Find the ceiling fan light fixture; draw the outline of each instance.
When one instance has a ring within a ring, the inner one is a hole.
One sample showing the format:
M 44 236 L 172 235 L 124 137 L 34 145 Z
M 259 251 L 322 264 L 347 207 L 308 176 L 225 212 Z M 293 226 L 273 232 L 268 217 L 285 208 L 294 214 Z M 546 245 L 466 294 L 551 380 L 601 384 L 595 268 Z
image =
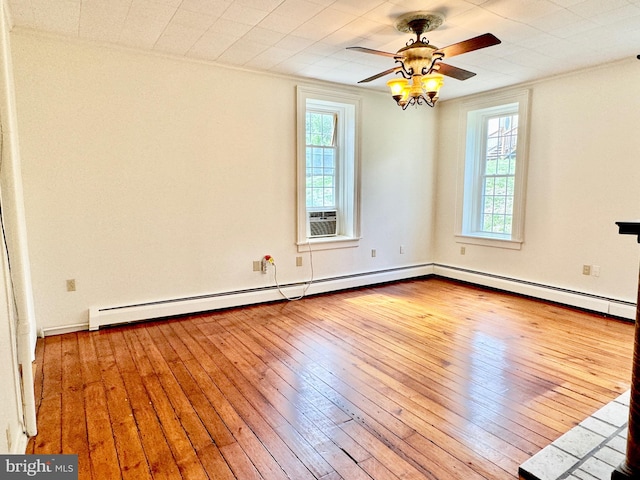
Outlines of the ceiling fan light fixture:
M 422 77 L 421 81 L 423 90 L 432 96 L 437 96 L 441 87 L 442 87 L 444 83 L 444 79 L 442 75 L 438 74 L 430 74 Z
M 363 84 L 393 73 L 400 74 L 405 78 L 397 78 L 387 82 L 395 102 L 405 110 L 407 106 L 427 104 L 432 108 L 438 99 L 440 89 L 443 84 L 443 75 L 460 80 L 467 80 L 476 74 L 441 61 L 445 59 L 491 46 L 501 44 L 500 40 L 491 33 L 484 34 L 441 48 L 430 45 L 429 40 L 421 35 L 441 26 L 445 16 L 439 13 L 420 11 L 403 15 L 396 21 L 396 30 L 405 33 L 414 33 L 416 37 L 407 41 L 406 46 L 394 53 L 386 52 L 363 47 L 346 47 L 352 50 L 394 58 L 397 66 L 357 82 Z
M 410 90 L 409 81 L 404 78 L 395 78 L 387 81 L 387 85 L 391 91 L 391 95 L 398 105 L 402 106 L 406 105 L 409 97 Z

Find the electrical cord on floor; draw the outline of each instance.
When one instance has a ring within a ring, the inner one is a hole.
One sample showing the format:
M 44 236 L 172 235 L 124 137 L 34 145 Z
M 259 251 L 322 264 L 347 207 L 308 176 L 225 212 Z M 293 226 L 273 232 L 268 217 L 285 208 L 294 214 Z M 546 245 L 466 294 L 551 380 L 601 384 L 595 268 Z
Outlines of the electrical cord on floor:
M 302 292 L 299 296 L 295 297 L 288 297 L 282 290 L 277 278 L 277 266 L 274 259 L 272 263 L 274 270 L 274 278 L 277 288 L 279 292 L 286 300 L 291 301 L 296 301 L 302 299 L 306 294 L 314 279 L 313 258 L 311 246 L 309 242 L 307 244 L 309 251 L 309 259 L 310 263 L 311 275 L 310 280 L 304 284 L 304 287 Z

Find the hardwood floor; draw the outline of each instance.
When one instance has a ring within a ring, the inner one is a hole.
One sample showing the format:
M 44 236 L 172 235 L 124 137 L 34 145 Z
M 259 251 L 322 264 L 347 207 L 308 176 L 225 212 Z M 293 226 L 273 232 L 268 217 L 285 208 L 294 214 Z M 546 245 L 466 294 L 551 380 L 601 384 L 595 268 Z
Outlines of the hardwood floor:
M 78 453 L 81 479 L 288 479 L 357 480 L 361 479 L 514 480 L 521 463 L 629 387 L 634 324 L 550 304 L 437 279 L 404 282 L 279 303 L 228 310 L 190 317 L 49 337 L 37 342 L 38 435 L 30 441 L 28 453 Z

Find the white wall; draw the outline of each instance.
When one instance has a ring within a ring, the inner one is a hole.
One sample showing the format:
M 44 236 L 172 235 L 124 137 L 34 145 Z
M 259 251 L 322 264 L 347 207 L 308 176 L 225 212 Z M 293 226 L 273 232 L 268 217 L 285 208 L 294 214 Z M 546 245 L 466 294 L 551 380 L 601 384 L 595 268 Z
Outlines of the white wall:
M 272 285 L 273 278 L 252 271 L 252 262 L 269 253 L 276 259 L 280 284 L 308 279 L 308 265 L 296 268 L 295 221 L 295 80 L 229 69 L 210 65 L 13 31 L 12 44 L 23 167 L 26 212 L 30 238 L 33 283 L 40 328 L 49 329 L 72 325 L 86 325 L 88 307 L 106 307 Z M 363 95 L 362 190 L 362 239 L 360 248 L 314 252 L 315 277 L 324 278 L 432 262 L 431 238 L 434 150 L 433 146 L 434 117 L 425 109 L 402 112 L 387 95 L 348 88 Z M 76 279 L 77 292 L 66 292 L 66 279 Z M 399 255 L 399 245 L 406 246 L 406 254 Z M 378 250 L 376 258 L 370 257 L 371 248 Z
M 460 100 L 445 102 L 439 109 L 442 125 L 439 138 L 437 186 L 437 217 L 435 231 L 436 260 L 442 264 L 635 303 L 640 248 L 635 237 L 620 236 L 614 221 L 640 219 L 640 81 L 640 63 L 634 58 L 599 69 L 579 72 L 530 85 L 532 94 L 529 162 L 524 243 L 520 251 L 466 244 L 466 255 L 460 255 L 460 245 L 454 240 L 457 182 L 461 157 L 458 118 Z M 582 275 L 582 264 L 601 266 L 600 277 Z

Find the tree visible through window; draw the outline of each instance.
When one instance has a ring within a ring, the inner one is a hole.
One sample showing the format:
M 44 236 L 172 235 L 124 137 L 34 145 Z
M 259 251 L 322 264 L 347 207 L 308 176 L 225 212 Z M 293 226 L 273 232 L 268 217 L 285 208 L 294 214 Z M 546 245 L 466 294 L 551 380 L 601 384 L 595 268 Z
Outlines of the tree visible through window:
M 336 193 L 337 152 L 336 139 L 336 129 L 337 119 L 335 114 L 329 113 L 307 111 L 306 116 L 306 204 L 308 209 L 318 209 L 335 208 L 337 204 Z
M 518 122 L 518 114 L 488 118 L 486 122 L 486 143 L 484 163 L 482 198 L 482 221 L 480 231 L 489 233 L 511 234 L 512 228 L 515 186 L 516 158 Z

